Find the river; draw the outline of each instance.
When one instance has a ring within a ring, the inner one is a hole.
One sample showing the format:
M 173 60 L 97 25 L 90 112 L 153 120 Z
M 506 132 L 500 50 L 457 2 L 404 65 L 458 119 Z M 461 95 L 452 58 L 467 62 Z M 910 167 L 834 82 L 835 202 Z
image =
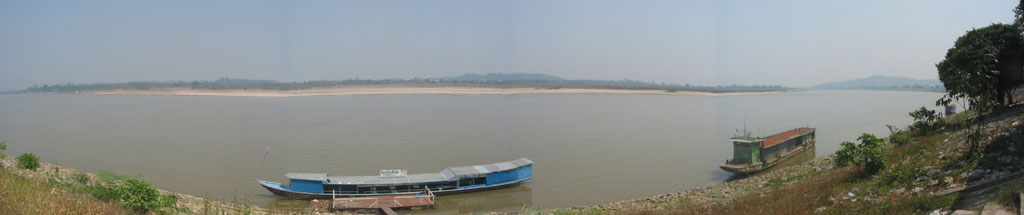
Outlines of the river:
M 534 178 L 517 187 L 483 192 L 438 197 L 436 208 L 414 212 L 444 214 L 517 210 L 526 207 L 551 208 L 611 202 L 706 186 L 728 180 L 731 175 L 717 167 L 733 154 L 727 138 L 745 126 L 756 135 L 765 136 L 788 129 L 806 126 L 817 128 L 816 156 L 833 153 L 842 141 L 852 141 L 863 132 L 886 136 L 886 124 L 906 126 L 911 120 L 907 113 L 922 106 L 931 107 L 942 94 L 918 92 L 864 91 L 809 91 L 775 94 L 723 96 L 544 94 L 492 95 L 385 95 L 270 97 L 30 94 L 0 95 L 0 140 L 9 141 L 8 154 L 34 153 L 45 161 L 92 172 L 107 169 L 126 175 L 139 175 L 159 188 L 231 202 L 242 202 L 270 208 L 303 207 L 307 202 L 277 198 L 256 184 L 256 178 L 286 183 L 285 172 L 324 172 L 334 175 L 376 175 L 380 169 L 408 169 L 409 173 L 438 172 L 447 167 L 501 162 L 525 157 L 534 161 Z M 271 150 L 264 164 L 263 159 L 267 147 Z

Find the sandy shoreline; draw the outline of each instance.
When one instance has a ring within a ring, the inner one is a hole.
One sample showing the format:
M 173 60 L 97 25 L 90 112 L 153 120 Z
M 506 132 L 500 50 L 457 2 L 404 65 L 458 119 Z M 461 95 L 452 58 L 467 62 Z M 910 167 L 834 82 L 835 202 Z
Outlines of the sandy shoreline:
M 685 91 L 669 92 L 662 90 L 597 89 L 569 88 L 548 89 L 544 88 L 510 88 L 488 87 L 446 86 L 433 86 L 429 87 L 407 86 L 356 86 L 351 87 L 317 88 L 293 90 L 197 90 L 186 88 L 174 88 L 151 90 L 126 90 L 96 91 L 82 92 L 87 94 L 100 95 L 171 95 L 194 96 L 232 96 L 255 97 L 284 97 L 307 96 L 333 96 L 356 95 L 391 95 L 414 94 L 463 95 L 502 95 L 525 94 L 629 94 L 652 95 L 675 95 L 716 96 L 751 95 L 782 93 L 787 91 L 753 92 L 736 92 L 718 93 L 694 91 Z

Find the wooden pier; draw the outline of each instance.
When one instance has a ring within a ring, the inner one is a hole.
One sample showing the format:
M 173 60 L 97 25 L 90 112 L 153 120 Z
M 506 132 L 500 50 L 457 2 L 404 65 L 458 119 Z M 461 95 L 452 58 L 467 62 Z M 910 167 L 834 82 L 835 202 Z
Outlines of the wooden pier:
M 434 205 L 434 194 L 428 189 L 422 194 L 385 195 L 379 196 L 355 197 L 332 197 L 331 208 L 335 210 L 356 209 L 380 209 L 386 214 L 397 214 L 391 209 L 396 208 L 429 207 Z

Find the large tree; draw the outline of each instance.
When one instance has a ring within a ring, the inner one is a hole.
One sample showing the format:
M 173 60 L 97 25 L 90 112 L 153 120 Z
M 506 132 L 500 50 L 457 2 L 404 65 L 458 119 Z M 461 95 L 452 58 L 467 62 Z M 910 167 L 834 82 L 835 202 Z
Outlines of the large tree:
M 1014 9 L 1015 17 L 1014 27 L 1020 32 L 1024 32 L 1024 0 L 1021 0 L 1017 7 Z
M 937 103 L 946 104 L 954 100 L 962 99 L 968 102 L 972 108 L 984 112 L 998 105 L 1005 105 L 1007 101 L 1012 102 L 1012 97 L 1011 93 L 1019 84 L 1024 83 L 1024 55 L 1020 46 L 1024 40 L 1015 26 L 1004 24 L 993 24 L 986 27 L 968 31 L 965 35 L 958 38 L 953 47 L 948 50 L 944 60 L 936 65 L 939 73 L 939 77 L 947 90 L 947 94 Z

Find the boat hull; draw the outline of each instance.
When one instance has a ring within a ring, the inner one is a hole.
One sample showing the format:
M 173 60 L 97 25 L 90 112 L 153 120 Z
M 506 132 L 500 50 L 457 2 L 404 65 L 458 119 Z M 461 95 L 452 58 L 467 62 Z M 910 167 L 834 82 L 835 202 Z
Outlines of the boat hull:
M 266 181 L 258 180 L 258 183 L 263 187 L 275 195 L 293 199 L 323 199 L 335 197 L 356 197 L 392 195 L 413 194 L 418 194 L 421 192 L 393 193 L 361 194 L 342 194 L 320 193 L 313 193 L 292 191 L 285 188 L 280 184 Z M 522 180 L 489 186 L 476 187 L 460 189 L 439 190 L 435 191 L 431 192 L 436 195 L 443 195 L 490 190 L 516 186 L 529 179 Z
M 748 164 L 729 164 L 727 163 L 720 166 L 723 170 L 737 174 L 754 174 L 768 169 L 786 161 L 793 157 L 805 151 L 810 148 L 814 147 L 815 141 L 810 141 L 806 145 L 795 147 L 795 149 L 790 151 L 776 159 L 767 162 L 763 162 Z

